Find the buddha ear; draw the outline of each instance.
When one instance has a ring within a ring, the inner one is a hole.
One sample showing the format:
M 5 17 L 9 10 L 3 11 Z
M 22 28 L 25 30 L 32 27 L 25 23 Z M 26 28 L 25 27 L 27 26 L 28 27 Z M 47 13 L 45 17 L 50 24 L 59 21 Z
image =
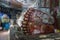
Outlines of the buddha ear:
M 54 19 L 51 15 L 49 19 L 51 21 L 48 23 L 53 24 L 54 23 Z

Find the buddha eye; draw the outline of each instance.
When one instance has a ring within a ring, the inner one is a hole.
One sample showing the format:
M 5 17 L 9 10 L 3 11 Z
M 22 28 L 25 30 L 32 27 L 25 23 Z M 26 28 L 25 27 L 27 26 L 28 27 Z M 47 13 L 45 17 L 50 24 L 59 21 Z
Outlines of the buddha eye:
M 48 18 L 43 18 L 46 19 Z

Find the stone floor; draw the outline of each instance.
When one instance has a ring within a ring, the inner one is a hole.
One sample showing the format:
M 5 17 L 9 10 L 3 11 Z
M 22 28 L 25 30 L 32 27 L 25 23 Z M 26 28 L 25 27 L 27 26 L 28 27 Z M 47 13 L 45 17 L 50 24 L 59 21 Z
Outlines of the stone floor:
M 0 31 L 0 40 L 9 40 L 9 32 L 10 30 L 6 31 Z

